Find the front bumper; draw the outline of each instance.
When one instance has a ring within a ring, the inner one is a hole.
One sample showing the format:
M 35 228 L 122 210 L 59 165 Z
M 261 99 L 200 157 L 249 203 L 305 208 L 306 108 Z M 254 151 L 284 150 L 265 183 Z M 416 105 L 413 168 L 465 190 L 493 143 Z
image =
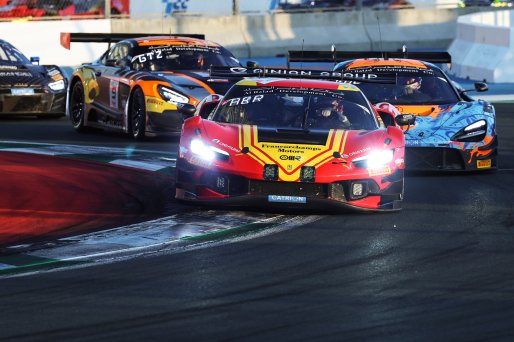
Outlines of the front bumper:
M 66 92 L 61 93 L 39 93 L 28 95 L 20 95 L 0 94 L 0 114 L 5 114 L 9 115 L 13 114 L 20 115 L 42 115 L 47 114 L 52 115 L 60 114 L 64 115 L 66 108 Z
M 469 150 L 462 150 L 457 148 L 443 147 L 407 147 L 405 150 L 405 167 L 407 171 L 476 171 L 493 170 L 497 169 L 497 137 L 495 137 L 492 142 L 487 145 Z
M 344 180 L 328 183 L 316 183 L 269 181 L 249 179 L 239 176 L 204 169 L 200 177 L 197 167 L 188 163 L 180 157 L 177 161 L 176 194 L 177 199 L 205 205 L 241 206 L 322 210 L 377 211 L 395 211 L 400 210 L 403 197 L 403 187 L 404 181 L 403 170 L 398 170 L 394 174 L 384 177 L 383 182 L 390 182 L 386 188 L 380 189 L 374 179 Z M 366 195 L 354 198 L 350 189 L 355 182 L 362 183 Z
M 183 115 L 176 110 L 167 110 L 159 113 L 157 112 L 147 112 L 147 122 L 146 131 L 147 135 L 152 136 L 161 136 L 165 135 L 176 136 L 180 135 L 181 130 L 184 119 Z

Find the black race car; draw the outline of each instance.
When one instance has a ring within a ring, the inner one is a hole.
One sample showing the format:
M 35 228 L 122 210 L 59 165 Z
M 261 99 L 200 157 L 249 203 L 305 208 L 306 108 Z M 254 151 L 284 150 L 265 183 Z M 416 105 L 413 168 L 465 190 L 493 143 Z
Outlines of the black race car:
M 17 115 L 31 115 L 51 117 L 65 116 L 67 80 L 62 70 L 58 66 L 52 65 L 39 65 L 39 57 L 31 57 L 30 60 L 11 44 L 3 40 L 0 40 L 0 114 Z
M 61 43 L 69 49 L 70 42 L 100 42 L 115 43 L 97 60 L 82 65 L 74 71 L 70 81 L 68 110 L 72 124 L 78 132 L 90 127 L 126 132 L 136 139 L 166 135 L 179 135 L 182 127 L 183 116 L 178 109 L 185 104 L 197 105 L 202 99 L 211 94 L 224 94 L 236 80 L 219 77 L 210 77 L 208 70 L 211 65 L 234 67 L 241 67 L 240 63 L 229 51 L 218 44 L 204 39 L 204 35 L 157 35 L 131 34 L 63 33 Z

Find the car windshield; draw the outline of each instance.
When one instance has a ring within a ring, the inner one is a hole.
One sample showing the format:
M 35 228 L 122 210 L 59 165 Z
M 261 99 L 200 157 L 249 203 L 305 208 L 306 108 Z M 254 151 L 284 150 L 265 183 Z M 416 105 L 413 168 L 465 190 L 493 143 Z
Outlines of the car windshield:
M 223 123 L 257 125 L 263 127 L 310 130 L 311 129 L 338 129 L 373 130 L 378 128 L 378 123 L 373 112 L 364 96 L 358 91 L 346 91 L 309 88 L 269 87 L 248 87 L 235 85 L 220 104 L 215 112 L 210 116 L 211 120 Z
M 449 82 L 449 81 L 440 71 L 431 70 L 435 72 L 429 74 L 423 73 L 397 73 L 396 84 L 365 83 L 361 83 L 357 85 L 372 103 L 387 102 L 397 105 L 412 105 L 443 104 L 454 103 L 460 100 Z
M 134 69 L 150 71 L 185 70 L 208 70 L 211 65 L 218 66 L 240 66 L 239 61 L 227 50 L 219 46 L 176 45 L 156 45 L 154 46 L 142 46 L 136 47 L 134 52 L 135 56 L 132 59 Z
M 5 44 L 0 44 L 0 64 L 30 64 L 30 62 L 22 53 L 12 46 L 4 43 Z

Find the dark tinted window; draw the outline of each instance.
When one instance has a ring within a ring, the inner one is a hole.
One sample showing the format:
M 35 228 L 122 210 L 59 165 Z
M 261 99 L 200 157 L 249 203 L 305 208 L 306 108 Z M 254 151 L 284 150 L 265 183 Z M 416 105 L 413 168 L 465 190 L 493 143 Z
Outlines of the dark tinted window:
M 3 43 L 4 44 L 0 44 L 0 63 L 4 64 L 8 63 L 23 64 L 30 64 L 30 61 L 19 51 L 14 47 L 12 45 Z
M 225 123 L 258 125 L 264 127 L 299 129 L 357 129 L 370 130 L 377 129 L 378 125 L 374 113 L 361 93 L 357 91 L 337 91 L 322 89 L 282 87 L 258 87 L 234 86 L 220 104 L 215 112 L 210 118 L 215 121 Z
M 441 71 L 433 69 L 420 72 L 397 73 L 396 83 L 392 84 L 368 83 L 359 83 L 358 86 L 372 103 L 384 102 L 388 102 L 392 104 L 405 105 L 438 104 L 456 103 L 459 99 L 456 93 L 452 87 L 449 80 L 443 75 Z M 373 71 L 367 73 L 373 73 Z
M 215 46 L 177 45 L 157 45 L 153 46 L 140 46 L 135 48 L 132 60 L 135 69 L 153 71 L 180 70 L 208 70 L 211 65 L 220 66 L 240 66 L 239 61 L 227 50 L 221 47 Z

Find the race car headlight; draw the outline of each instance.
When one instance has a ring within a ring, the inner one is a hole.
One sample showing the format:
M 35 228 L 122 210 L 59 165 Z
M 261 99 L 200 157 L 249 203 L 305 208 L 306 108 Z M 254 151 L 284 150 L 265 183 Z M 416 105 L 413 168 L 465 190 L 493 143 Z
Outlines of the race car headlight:
M 58 81 L 49 83 L 48 86 L 51 90 L 56 91 L 63 90 L 65 88 L 65 84 L 64 80 L 60 80 Z
M 487 125 L 486 121 L 482 119 L 475 122 L 469 125 L 462 129 L 454 135 L 451 139 L 452 141 L 469 142 L 475 142 L 483 140 L 486 134 Z
M 386 150 L 376 150 L 365 156 L 354 159 L 353 163 L 356 167 L 363 168 L 373 169 L 382 167 L 390 163 L 393 159 L 394 154 L 392 149 L 388 149 Z
M 158 87 L 158 91 L 161 97 L 168 102 L 173 103 L 180 103 L 184 104 L 189 103 L 189 98 L 169 88 L 159 85 Z
M 191 152 L 197 155 L 203 159 L 206 160 L 210 161 L 214 159 L 215 157 L 214 151 L 211 150 L 209 146 L 205 144 L 202 140 L 198 139 L 193 139 L 191 142 L 190 146 Z
M 211 161 L 215 159 L 222 160 L 229 160 L 229 153 L 225 151 L 219 149 L 213 146 L 206 145 L 201 139 L 192 139 L 190 146 L 191 152 L 198 156 L 207 161 Z

